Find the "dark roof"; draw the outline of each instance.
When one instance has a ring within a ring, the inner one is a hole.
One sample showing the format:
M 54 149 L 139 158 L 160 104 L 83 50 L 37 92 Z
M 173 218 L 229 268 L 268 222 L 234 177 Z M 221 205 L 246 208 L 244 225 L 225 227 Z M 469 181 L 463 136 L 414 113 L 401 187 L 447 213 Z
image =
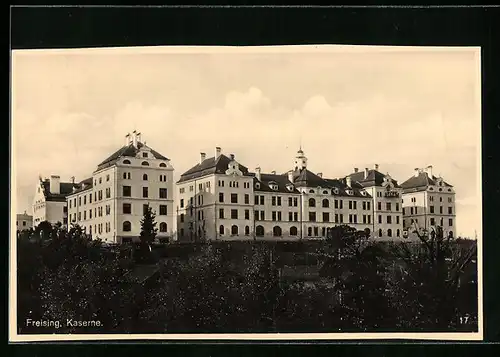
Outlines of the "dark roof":
M 231 159 L 223 154 L 220 154 L 217 158 L 213 157 L 205 159 L 202 163 L 199 163 L 190 169 L 183 173 L 177 183 L 179 183 L 201 177 L 212 174 L 224 174 L 228 168 L 228 166 L 231 161 Z M 248 168 L 238 163 L 239 165 L 239 170 L 246 176 L 251 176 L 248 171 Z
M 414 191 L 425 190 L 428 186 L 433 185 L 437 185 L 439 178 L 434 176 L 430 177 L 427 172 L 420 172 L 418 176 L 413 176 L 411 177 L 401 184 L 403 191 Z M 443 180 L 443 185 L 449 188 L 454 187 Z
M 255 185 L 255 183 L 259 181 L 255 176 L 254 180 L 254 190 L 257 192 L 269 192 L 286 193 L 290 194 L 291 193 L 299 194 L 300 193 L 290 181 L 289 181 L 287 176 L 278 174 L 273 174 L 261 173 L 260 177 L 260 184 L 258 188 Z M 271 189 L 270 185 L 272 182 L 276 183 L 278 187 L 277 190 Z M 293 187 L 292 191 L 287 188 L 287 185 L 291 185 Z
M 43 187 L 43 191 L 45 198 L 46 202 L 47 201 L 66 202 L 66 196 L 71 193 L 72 193 L 73 189 L 73 183 L 69 182 L 60 182 L 60 192 L 61 193 L 57 194 L 50 193 L 50 179 L 46 179 L 41 182 L 41 183 Z
M 71 194 L 69 195 L 78 193 L 92 189 L 93 185 L 93 178 L 91 177 L 74 184 L 74 186 L 75 190 L 70 193 Z
M 374 169 L 370 169 L 366 178 L 365 177 L 365 172 L 363 171 L 356 172 L 349 175 L 352 181 L 356 181 L 360 183 L 363 187 L 380 186 L 384 183 L 384 179 L 386 175 Z M 397 181 L 391 178 L 391 180 L 395 187 L 400 187 Z
M 320 187 L 324 189 L 337 189 L 338 193 L 333 193 L 334 195 L 352 197 L 372 197 L 367 191 L 364 195 L 360 192 L 364 191 L 363 186 L 354 180 L 353 179 L 351 183 L 352 195 L 347 194 L 348 187 L 345 179 L 333 179 L 323 178 L 317 175 L 306 169 L 301 170 L 295 170 L 293 173 L 294 184 L 298 187 L 309 187 L 313 188 Z M 282 175 L 288 175 L 287 173 Z
M 136 148 L 132 143 L 119 149 L 110 156 L 103 161 L 98 165 L 98 170 L 112 165 L 121 157 L 127 156 L 128 157 L 135 157 L 141 148 L 145 146 L 142 142 L 138 142 Z M 169 159 L 152 149 L 151 148 L 151 152 L 156 159 L 169 160 Z

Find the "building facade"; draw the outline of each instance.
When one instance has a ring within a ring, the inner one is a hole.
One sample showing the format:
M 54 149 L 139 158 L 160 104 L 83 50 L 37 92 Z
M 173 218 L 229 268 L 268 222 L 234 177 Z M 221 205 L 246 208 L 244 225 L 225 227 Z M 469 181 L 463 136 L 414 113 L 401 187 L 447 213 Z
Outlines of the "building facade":
M 43 179 L 39 177 L 36 187 L 32 206 L 33 226 L 35 227 L 43 221 L 47 221 L 53 224 L 60 223 L 65 227 L 68 223 L 67 209 L 66 202 L 66 198 L 67 194 L 71 193 L 73 188 L 73 183 L 69 182 L 61 182 L 60 176 L 56 175 L 51 175 L 50 179 Z
M 156 221 L 158 230 L 157 237 L 161 239 L 171 238 L 174 234 L 174 228 L 173 169 L 169 159 L 154 150 L 141 141 L 141 134 L 134 131 L 131 135 L 127 134 L 125 145 L 99 164 L 91 177 L 77 184 L 73 185 L 71 193 L 67 195 L 67 204 L 70 223 L 82 226 L 87 233 L 106 242 L 113 243 L 119 243 L 138 240 L 140 232 L 140 223 L 147 208 L 151 207 L 156 216 Z
M 432 165 L 424 169 L 416 168 L 413 176 L 402 183 L 403 197 L 404 228 L 411 233 L 416 230 L 423 231 L 428 231 L 438 226 L 442 227 L 446 236 L 450 235 L 455 238 L 456 234 L 455 189 L 441 177 L 437 177 L 432 174 Z
M 184 173 L 177 183 L 177 214 L 178 237 L 179 241 L 250 239 L 321 239 L 327 237 L 327 229 L 336 225 L 347 224 L 359 230 L 369 231 L 373 238 L 403 239 L 402 190 L 397 181 L 375 169 L 355 172 L 342 178 L 324 178 L 322 173 L 313 173 L 308 169 L 307 158 L 301 148 L 294 159 L 292 169 L 285 173 L 262 173 L 259 167 L 253 173 L 236 161 L 234 155 L 227 156 L 221 153 L 221 149 L 217 147 L 214 156 L 207 159 L 205 153 L 201 153 L 200 162 Z
M 16 230 L 19 231 L 29 230 L 29 229 L 33 228 L 33 216 L 28 214 L 27 214 L 26 210 L 23 214 L 17 214 L 16 217 Z

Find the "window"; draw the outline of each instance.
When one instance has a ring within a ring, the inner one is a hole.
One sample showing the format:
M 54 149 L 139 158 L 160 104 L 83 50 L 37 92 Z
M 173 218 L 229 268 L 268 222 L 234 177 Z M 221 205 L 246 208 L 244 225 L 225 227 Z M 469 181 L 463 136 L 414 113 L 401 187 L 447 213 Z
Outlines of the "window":
M 276 211 L 272 211 L 272 221 L 276 221 Z
M 143 174 L 143 180 L 148 180 L 148 175 L 147 174 Z
M 398 211 L 399 211 L 399 203 L 395 203 L 395 210 Z
M 309 207 L 314 207 L 316 206 L 316 202 L 315 202 L 314 198 L 310 198 L 308 204 L 309 202 Z
M 450 197 L 448 197 L 448 202 L 451 203 L 452 203 L 452 198 Z
M 234 225 L 232 225 L 231 230 L 231 235 L 238 235 L 238 226 Z
M 297 227 L 293 226 L 290 229 L 290 235 L 293 236 L 297 236 L 298 232 Z
M 367 202 L 367 210 L 370 210 L 371 209 L 371 205 L 370 202 Z
M 264 205 L 264 197 L 262 194 L 260 197 L 260 205 Z
M 349 223 L 353 223 L 353 215 L 351 214 L 349 214 Z
M 382 234 L 382 229 L 379 229 L 378 233 L 379 237 L 383 237 L 382 236 L 383 232 Z
M 160 162 L 159 167 L 166 167 L 166 164 L 165 163 L 161 163 Z
M 402 209 L 403 216 L 404 215 L 406 215 L 404 206 Z
M 450 227 L 453 226 L 453 219 L 450 218 L 448 222 Z
M 379 211 L 382 210 L 382 206 L 381 202 L 378 202 L 377 204 L 377 208 Z
M 127 179 L 127 174 L 125 171 L 123 174 L 123 179 Z
M 231 203 L 238 203 L 238 195 L 235 193 L 231 193 Z
M 282 197 L 278 196 L 277 199 L 277 205 L 280 206 L 282 205 Z
M 99 184 L 102 184 L 102 177 L 100 177 L 99 180 Z
M 245 235 L 249 235 L 250 233 L 250 228 L 247 224 L 247 226 L 245 226 Z
M 246 209 L 245 212 L 245 220 L 249 220 L 250 218 L 250 213 L 249 215 L 250 210 Z
M 430 225 L 433 226 L 435 225 L 435 219 L 434 218 L 430 218 Z
M 143 198 L 147 198 L 148 196 L 148 187 L 143 187 L 142 190 L 142 196 Z
M 356 210 L 357 208 L 357 202 L 355 201 L 353 201 L 353 209 Z
M 418 209 L 416 208 L 418 207 L 414 207 L 415 209 L 415 214 L 417 214 Z
M 276 206 L 276 198 L 277 197 L 273 196 L 271 197 L 272 201 L 271 205 L 272 203 L 272 206 Z
M 334 208 L 336 209 L 340 208 L 338 206 L 338 201 L 336 198 L 334 201 Z
M 434 213 L 434 206 L 429 206 L 430 212 L 430 213 Z
M 181 199 L 180 202 L 180 208 L 184 208 L 184 199 Z
M 167 189 L 165 188 L 160 188 L 159 191 L 159 198 L 164 199 L 168 198 L 167 197 Z
M 219 193 L 219 202 L 222 203 L 224 202 L 224 193 Z
M 388 237 L 392 237 L 392 230 L 390 229 L 388 229 L 387 232 Z
M 81 218 L 81 212 L 78 212 L 78 219 L 80 222 Z
M 298 205 L 298 198 L 296 197 L 293 198 L 294 203 L 294 207 L 297 207 Z
M 309 221 L 314 222 L 316 222 L 316 213 L 314 212 L 309 212 Z
M 160 205 L 159 208 L 159 214 L 162 215 L 167 215 L 167 206 L 165 205 Z
M 257 205 L 259 204 L 259 197 L 260 196 L 256 195 L 254 197 L 254 204 Z
M 396 216 L 396 224 L 399 224 L 400 222 L 400 217 L 398 216 Z
M 184 221 L 184 214 L 180 214 L 180 222 L 183 223 Z
M 273 236 L 280 236 L 282 235 L 282 231 L 280 227 L 279 226 L 275 226 L 274 228 L 273 226 Z
M 131 186 L 123 186 L 123 196 L 126 197 L 131 197 Z
M 387 224 L 392 224 L 392 216 L 388 215 L 387 218 Z
M 167 232 L 167 224 L 165 222 L 161 222 L 159 226 L 159 228 L 160 232 L 164 233 Z
M 129 203 L 124 203 L 123 206 L 123 213 L 126 214 L 131 214 L 131 204 Z
M 338 223 L 339 221 L 338 217 L 339 219 L 338 214 L 335 214 L 335 218 L 334 219 L 335 223 Z
M 347 201 L 349 202 L 349 208 L 351 211 L 352 207 L 353 209 L 352 202 L 351 200 Z
M 223 225 L 220 225 L 219 229 L 219 233 L 220 235 L 224 235 L 224 230 L 225 230 Z
M 149 163 L 145 161 L 144 161 L 140 164 L 143 166 L 149 166 Z
M 397 229 L 396 232 L 396 236 L 399 237 L 400 237 L 400 229 Z
M 289 215 L 288 220 L 289 221 L 293 221 L 293 212 L 289 212 L 288 217 Z
M 70 198 L 69 203 L 69 207 L 71 210 L 72 206 L 72 201 Z
M 131 230 L 131 223 L 128 221 L 124 221 L 123 224 L 123 231 L 128 232 L 132 231 Z
M 444 207 L 440 206 L 440 214 L 443 214 L 443 208 Z
M 292 213 L 294 214 L 294 221 L 298 221 L 298 213 L 296 212 Z
M 312 236 L 312 227 L 308 227 L 308 233 L 307 231 L 308 235 L 308 236 Z
M 450 214 L 451 216 L 452 212 L 452 207 L 448 207 L 448 214 Z
M 78 205 L 81 206 L 81 197 L 78 197 Z
M 382 222 L 382 216 L 380 215 L 378 215 L 378 223 L 381 224 Z
M 131 162 L 129 160 L 125 159 L 124 161 L 123 159 L 123 164 L 131 164 Z
M 362 209 L 365 210 L 366 210 L 366 202 L 362 202 Z
M 254 216 L 255 220 L 259 220 L 259 211 L 258 210 L 254 210 Z
M 391 204 L 392 203 L 388 202 L 386 204 L 386 209 L 387 211 L 391 211 Z
M 339 214 L 339 217 L 340 223 L 344 223 L 343 214 Z
M 323 199 L 322 203 L 322 207 L 325 208 L 329 208 L 329 200 L 327 199 Z
M 202 191 L 203 189 L 203 184 L 201 183 L 199 183 L 199 188 L 198 186 L 199 191 Z
M 310 194 L 314 194 L 314 190 L 312 189 L 310 190 L 309 191 Z
M 323 222 L 328 222 L 330 221 L 330 217 L 328 212 L 323 212 Z
M 109 181 L 110 180 L 110 176 L 108 173 L 106 176 L 106 181 Z
M 264 236 L 264 230 L 263 226 L 259 225 L 257 226 L 256 227 L 256 232 L 255 230 L 256 236 Z
M 149 204 L 143 204 L 143 215 L 144 215 L 148 212 L 149 208 Z
M 92 219 L 92 209 L 90 209 L 89 212 L 89 219 Z
M 147 158 L 148 157 L 148 153 L 147 152 L 143 152 L 142 155 L 143 158 Z
M 289 207 L 293 206 L 292 197 L 289 197 L 288 200 L 288 205 Z
M 225 209 L 221 208 L 219 210 L 219 217 L 220 219 L 224 219 L 224 210 Z
M 261 218 L 259 219 L 264 220 L 265 220 L 265 211 L 260 211 L 260 216 Z

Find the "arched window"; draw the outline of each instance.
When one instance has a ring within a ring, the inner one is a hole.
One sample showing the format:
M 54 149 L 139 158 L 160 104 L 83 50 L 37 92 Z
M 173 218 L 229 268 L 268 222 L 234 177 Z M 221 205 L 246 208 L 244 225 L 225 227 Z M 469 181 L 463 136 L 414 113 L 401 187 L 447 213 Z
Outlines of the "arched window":
M 249 235 L 250 234 L 250 230 L 249 226 L 245 226 L 245 235 Z
M 315 207 L 315 200 L 314 198 L 310 198 L 309 201 L 309 207 Z
M 149 166 L 149 163 L 146 161 L 144 161 L 140 164 L 143 166 Z
M 280 227 L 278 226 L 274 226 L 273 229 L 273 236 L 280 236 L 282 235 L 282 231 Z
M 312 189 L 308 191 L 310 192 L 308 193 L 314 194 L 314 190 Z
M 308 227 L 308 236 L 312 236 L 312 227 Z
M 379 237 L 382 237 L 382 229 L 379 229 L 378 233 Z
M 159 167 L 166 167 L 166 164 L 165 163 L 161 163 L 160 162 Z
M 396 234 L 397 237 L 400 237 L 400 229 L 397 229 Z
M 219 230 L 219 234 L 222 235 L 224 234 L 224 230 L 225 230 L 223 225 L 220 225 Z
M 123 159 L 123 164 L 131 164 L 131 162 L 129 160 L 125 159 L 124 161 Z
M 128 221 L 124 221 L 123 224 L 123 231 L 128 232 L 132 231 L 131 230 L 131 223 Z
M 297 236 L 298 232 L 297 227 L 293 226 L 290 229 L 290 235 L 293 236 Z
M 388 237 L 392 237 L 392 230 L 390 229 L 388 229 L 387 232 Z
M 147 174 L 143 174 L 143 180 L 148 180 L 148 175 Z
M 231 230 L 231 235 L 238 235 L 238 226 L 236 225 L 232 225 Z
M 161 222 L 159 226 L 160 233 L 161 232 L 167 232 L 167 224 L 165 222 Z
M 323 199 L 322 203 L 322 207 L 324 208 L 328 208 L 329 206 L 329 200 L 327 199 Z
M 259 225 L 257 226 L 256 227 L 256 236 L 264 236 L 264 230 L 263 226 Z

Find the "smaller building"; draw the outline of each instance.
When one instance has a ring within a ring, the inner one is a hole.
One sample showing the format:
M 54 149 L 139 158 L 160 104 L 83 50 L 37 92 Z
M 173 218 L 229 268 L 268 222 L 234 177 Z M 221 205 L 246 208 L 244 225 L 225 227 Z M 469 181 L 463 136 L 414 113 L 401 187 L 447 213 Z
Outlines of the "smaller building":
M 43 179 L 39 176 L 33 200 L 33 226 L 35 227 L 43 221 L 47 221 L 53 224 L 60 222 L 63 226 L 67 226 L 68 222 L 66 199 L 67 195 L 72 192 L 74 183 L 72 182 L 61 182 L 60 176 L 56 175 L 51 175 L 50 179 Z
M 24 213 L 16 215 L 16 230 L 18 231 L 22 231 L 31 229 L 33 226 L 33 216 L 26 213 L 28 212 L 24 211 Z

